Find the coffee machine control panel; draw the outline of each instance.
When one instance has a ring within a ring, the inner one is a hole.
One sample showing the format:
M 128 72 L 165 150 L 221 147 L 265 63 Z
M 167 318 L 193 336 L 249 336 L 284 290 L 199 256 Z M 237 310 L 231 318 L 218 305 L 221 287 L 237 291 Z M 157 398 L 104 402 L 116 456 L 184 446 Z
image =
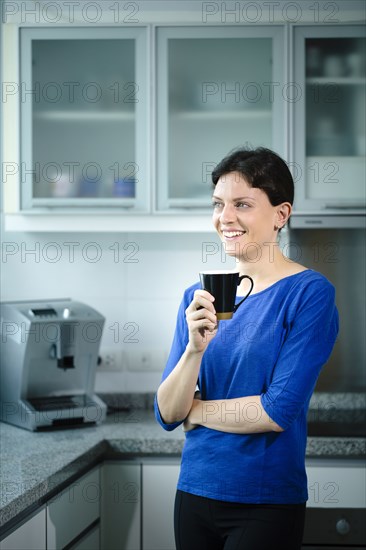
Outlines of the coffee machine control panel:
M 33 304 L 19 303 L 17 308 L 20 315 L 33 322 L 36 321 L 63 321 L 67 320 L 80 321 L 91 320 L 95 315 L 95 310 L 80 303 L 67 299 L 55 300 L 51 304 L 46 302 L 44 303 Z
M 55 309 L 51 308 L 43 308 L 39 309 L 30 309 L 29 311 L 32 316 L 39 318 L 44 318 L 57 317 L 57 313 Z
M 33 317 L 45 319 L 58 317 L 59 315 L 55 309 L 51 308 L 44 308 L 40 309 L 30 309 L 29 312 Z M 72 314 L 73 313 L 71 309 L 67 307 L 63 308 L 63 309 L 61 313 L 61 317 L 65 319 L 68 319 Z

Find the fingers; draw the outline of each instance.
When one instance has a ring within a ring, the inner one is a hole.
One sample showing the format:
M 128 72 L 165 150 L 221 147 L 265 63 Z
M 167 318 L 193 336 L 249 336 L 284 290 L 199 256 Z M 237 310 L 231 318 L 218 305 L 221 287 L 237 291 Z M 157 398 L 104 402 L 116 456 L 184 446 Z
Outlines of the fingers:
M 186 314 L 187 322 L 192 321 L 196 321 L 201 320 L 205 321 L 207 320 L 216 325 L 217 323 L 216 312 L 213 304 L 214 298 L 211 294 L 206 291 L 202 290 L 197 290 L 194 294 L 193 300 L 186 310 Z M 203 326 L 208 327 L 205 322 Z
M 191 303 L 186 310 L 190 311 L 197 310 L 197 309 L 204 308 L 215 313 L 215 309 L 213 304 L 214 298 L 210 293 L 204 290 L 196 290 L 194 294 L 193 299 Z
M 206 319 L 200 319 L 197 321 L 191 321 L 190 326 L 193 330 L 197 330 L 201 335 L 203 338 L 206 334 L 206 332 L 211 333 L 217 331 L 218 326 L 217 321 L 215 322 L 210 321 L 212 320 Z
M 192 350 L 201 352 L 205 350 L 212 338 L 214 338 L 217 332 L 218 324 L 215 308 L 213 304 L 214 298 L 210 293 L 204 290 L 196 290 L 191 303 L 186 310 L 186 320 L 189 332 L 189 345 Z
M 207 328 L 212 328 L 216 327 L 217 323 L 217 319 L 215 314 L 205 309 L 202 309 L 188 314 L 186 317 L 189 324 L 195 322 L 200 322 L 200 326 Z M 213 325 L 213 327 L 210 326 Z

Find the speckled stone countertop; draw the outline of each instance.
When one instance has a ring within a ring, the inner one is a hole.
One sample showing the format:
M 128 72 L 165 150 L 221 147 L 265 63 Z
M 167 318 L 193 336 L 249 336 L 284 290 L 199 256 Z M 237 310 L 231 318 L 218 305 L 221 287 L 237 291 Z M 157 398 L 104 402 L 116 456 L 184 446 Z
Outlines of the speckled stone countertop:
M 113 411 L 102 425 L 96 426 L 35 433 L 0 422 L 1 460 L 1 507 L 0 536 L 25 515 L 44 503 L 52 496 L 96 464 L 109 459 L 125 459 L 148 456 L 169 457 L 179 457 L 184 443 L 184 432 L 179 428 L 171 432 L 165 432 L 155 420 L 151 406 L 151 398 L 147 396 L 142 404 L 149 409 L 139 408 L 141 402 L 131 411 L 120 411 L 118 406 L 112 406 Z M 308 437 L 307 457 L 348 458 L 364 458 L 366 454 L 365 437 Z M 319 401 L 314 400 L 312 404 L 313 408 L 320 406 Z M 362 403 L 353 398 L 353 405 Z M 331 402 L 336 402 L 332 395 Z M 323 402 L 330 403 L 329 398 Z

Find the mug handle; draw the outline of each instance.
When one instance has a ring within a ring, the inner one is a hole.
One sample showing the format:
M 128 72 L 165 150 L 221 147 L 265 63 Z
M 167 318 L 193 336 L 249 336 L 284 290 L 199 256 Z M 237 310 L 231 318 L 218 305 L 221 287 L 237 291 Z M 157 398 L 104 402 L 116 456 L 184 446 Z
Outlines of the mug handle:
M 244 278 L 250 279 L 249 280 L 251 284 L 251 287 L 247 294 L 239 303 L 234 306 L 234 312 L 236 312 L 239 307 L 248 297 L 251 293 L 253 289 L 254 285 L 254 282 L 250 276 L 244 275 L 243 276 L 239 276 L 238 282 L 238 286 Z

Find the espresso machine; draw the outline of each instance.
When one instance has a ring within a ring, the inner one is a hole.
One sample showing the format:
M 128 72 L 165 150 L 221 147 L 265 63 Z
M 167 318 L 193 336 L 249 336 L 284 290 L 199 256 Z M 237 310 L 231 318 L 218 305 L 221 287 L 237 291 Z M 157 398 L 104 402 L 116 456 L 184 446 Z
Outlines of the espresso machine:
M 2 302 L 0 306 L 1 319 L 0 414 L 1 420 L 33 431 L 96 424 L 102 422 L 106 416 L 107 405 L 94 393 L 95 377 L 100 344 L 105 318 L 90 306 L 70 299 L 57 299 L 19 302 Z

